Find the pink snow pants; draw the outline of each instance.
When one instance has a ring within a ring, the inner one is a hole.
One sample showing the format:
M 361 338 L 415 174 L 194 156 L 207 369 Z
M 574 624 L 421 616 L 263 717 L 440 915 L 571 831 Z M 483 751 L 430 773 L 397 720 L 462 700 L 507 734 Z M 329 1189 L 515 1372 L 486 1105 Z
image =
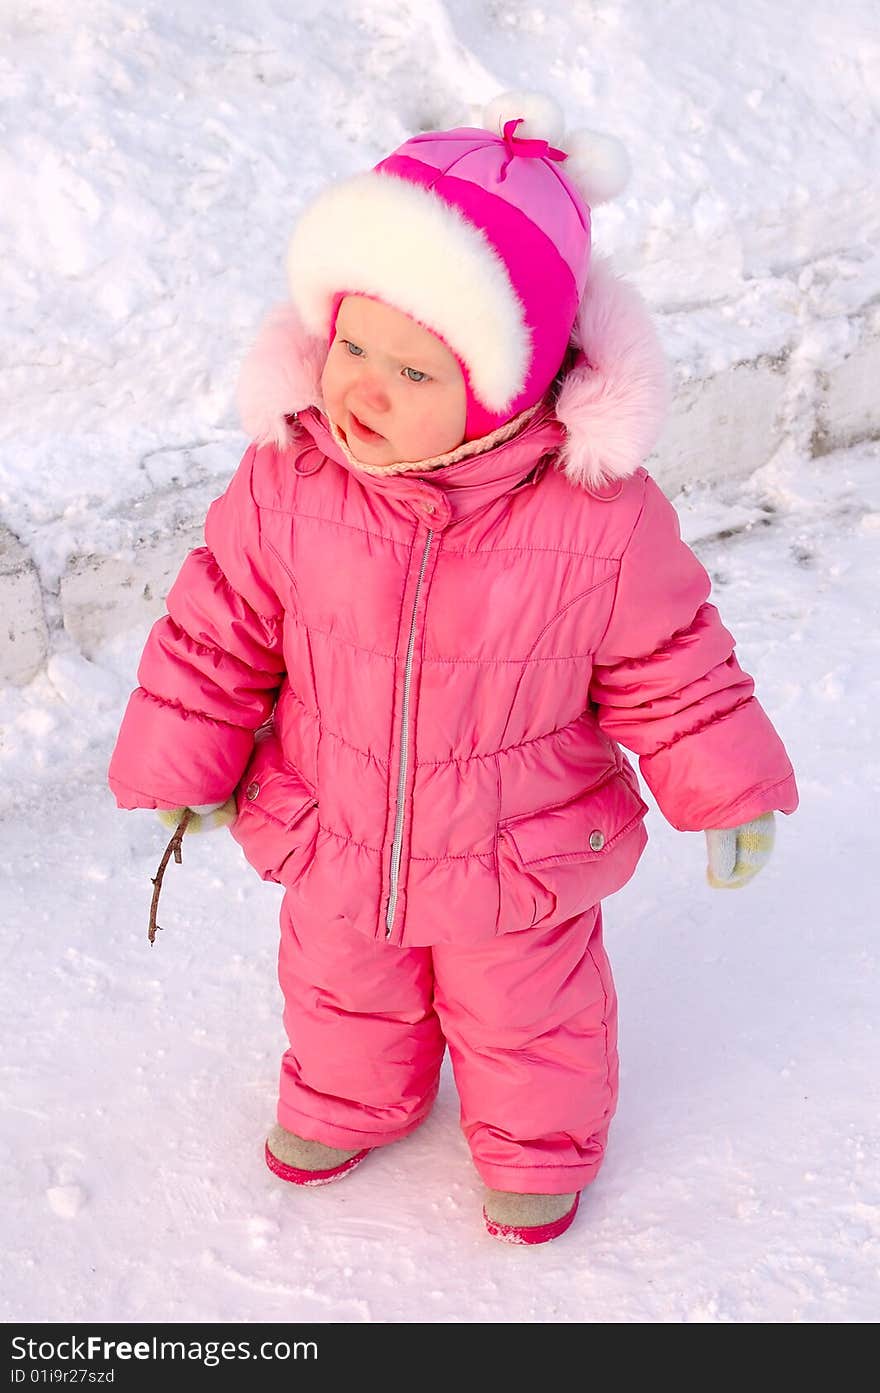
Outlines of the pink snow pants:
M 478 1174 L 488 1187 L 522 1193 L 558 1194 L 578 1191 L 594 1179 L 602 1161 L 608 1129 L 617 1103 L 617 1003 L 609 965 L 603 946 L 600 905 L 554 928 L 507 933 L 473 947 L 445 944 L 416 948 L 390 946 L 338 928 L 317 932 L 293 920 L 287 894 L 282 902 L 279 978 L 285 1000 L 284 1022 L 290 1045 L 283 1057 L 277 1118 L 282 1126 L 304 1138 L 345 1149 L 382 1146 L 407 1136 L 427 1117 L 437 1093 L 441 1064 L 448 1044 L 461 1108 L 461 1124 Z

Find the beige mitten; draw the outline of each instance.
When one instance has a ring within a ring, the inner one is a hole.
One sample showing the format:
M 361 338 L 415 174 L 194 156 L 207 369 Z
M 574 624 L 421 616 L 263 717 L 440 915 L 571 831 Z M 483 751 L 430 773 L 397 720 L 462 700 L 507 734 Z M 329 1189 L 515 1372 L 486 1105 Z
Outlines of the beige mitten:
M 238 814 L 234 794 L 226 802 L 207 805 L 202 805 L 191 808 L 192 815 L 186 829 L 187 834 L 213 830 L 230 824 Z M 185 809 L 181 808 L 156 810 L 161 822 L 171 831 L 175 831 Z
M 707 881 L 714 888 L 739 888 L 753 878 L 767 862 L 773 848 L 775 836 L 775 814 L 771 811 L 732 829 L 709 830 L 705 831 L 708 858 Z

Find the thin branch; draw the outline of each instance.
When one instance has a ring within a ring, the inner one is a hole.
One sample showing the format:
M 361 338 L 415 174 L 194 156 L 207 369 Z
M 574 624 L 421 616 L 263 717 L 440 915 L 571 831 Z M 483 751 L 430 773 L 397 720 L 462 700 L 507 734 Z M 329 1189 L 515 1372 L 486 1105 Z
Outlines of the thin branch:
M 164 873 L 172 853 L 177 864 L 182 864 L 181 842 L 190 820 L 193 815 L 191 809 L 185 808 L 178 825 L 165 850 L 155 876 L 152 880 L 154 887 L 151 905 L 148 936 L 150 944 L 154 943 L 157 929 L 161 930 L 161 926 L 157 925 L 157 911 Z

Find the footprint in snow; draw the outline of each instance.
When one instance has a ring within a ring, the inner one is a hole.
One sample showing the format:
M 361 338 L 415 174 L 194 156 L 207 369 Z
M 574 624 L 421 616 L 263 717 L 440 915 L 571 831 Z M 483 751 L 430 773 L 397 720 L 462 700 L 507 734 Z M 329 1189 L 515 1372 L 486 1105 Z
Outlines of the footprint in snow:
M 69 1219 L 76 1217 L 86 1202 L 87 1198 L 85 1191 L 79 1185 L 69 1184 L 55 1186 L 48 1189 L 46 1193 L 49 1205 L 55 1214 L 62 1218 Z

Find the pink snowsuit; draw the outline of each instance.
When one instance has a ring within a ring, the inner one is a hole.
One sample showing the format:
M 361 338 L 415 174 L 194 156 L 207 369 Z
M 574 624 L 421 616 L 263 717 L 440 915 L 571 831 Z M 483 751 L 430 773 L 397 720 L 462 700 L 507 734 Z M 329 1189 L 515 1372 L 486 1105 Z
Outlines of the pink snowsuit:
M 581 352 L 554 406 L 545 401 L 517 434 L 438 469 L 379 475 L 353 465 L 320 409 L 321 344 L 306 339 L 290 312 L 268 323 L 243 372 L 241 399 L 254 442 L 205 522 L 205 544 L 188 555 L 147 640 L 109 771 L 119 807 L 173 807 L 238 797 L 233 834 L 261 876 L 285 885 L 279 967 L 289 1044 L 282 1063 L 278 1121 L 304 1137 L 351 1149 L 394 1141 L 414 1129 L 431 1108 L 445 1047 L 450 1047 L 467 1143 L 485 1184 L 518 1192 L 563 1193 L 582 1189 L 598 1171 L 617 1097 L 616 998 L 602 939 L 601 901 L 628 881 L 644 848 L 646 806 L 622 744 L 632 751 L 667 820 L 681 830 L 732 827 L 770 809 L 793 812 L 798 799 L 791 765 L 709 597 L 710 578 L 680 537 L 675 511 L 641 464 L 663 421 L 665 371 L 652 326 L 638 296 L 595 261 L 576 327 Z M 590 485 L 598 464 L 612 483 Z

